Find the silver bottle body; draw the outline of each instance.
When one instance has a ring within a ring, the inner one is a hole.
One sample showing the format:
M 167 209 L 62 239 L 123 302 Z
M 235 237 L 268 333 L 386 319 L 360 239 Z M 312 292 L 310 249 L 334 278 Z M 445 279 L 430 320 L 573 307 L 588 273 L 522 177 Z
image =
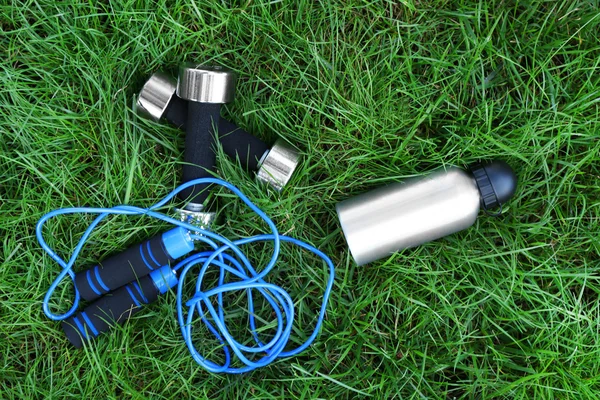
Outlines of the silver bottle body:
M 470 173 L 459 168 L 451 167 L 445 170 L 438 170 L 425 176 L 389 185 L 338 203 L 336 209 L 350 252 L 359 266 L 388 256 L 397 251 L 419 245 L 468 228 L 475 222 L 480 209 L 480 192 L 474 179 Z

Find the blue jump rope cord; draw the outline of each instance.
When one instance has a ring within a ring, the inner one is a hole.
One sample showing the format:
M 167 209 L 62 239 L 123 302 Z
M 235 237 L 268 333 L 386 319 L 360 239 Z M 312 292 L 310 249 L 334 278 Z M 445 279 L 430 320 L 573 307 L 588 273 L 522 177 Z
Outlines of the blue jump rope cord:
M 54 314 L 50 309 L 49 302 L 57 287 L 68 274 L 74 282 L 75 274 L 72 269 L 81 250 L 93 230 L 103 219 L 112 214 L 125 215 L 146 215 L 184 228 L 193 233 L 192 238 L 209 246 L 212 250 L 194 254 L 180 261 L 172 270 L 179 271 L 179 281 L 177 289 L 177 314 L 183 338 L 192 356 L 197 363 L 211 372 L 242 373 L 267 365 L 279 357 L 293 356 L 305 350 L 315 339 L 323 322 L 334 279 L 334 266 L 329 257 L 311 245 L 291 237 L 280 235 L 273 221 L 238 189 L 228 182 L 214 178 L 203 178 L 191 181 L 179 186 L 160 201 L 148 208 L 121 205 L 110 208 L 80 207 L 55 210 L 43 216 L 36 225 L 36 236 L 43 250 L 63 268 L 46 293 L 43 303 L 43 311 L 51 320 L 62 320 L 68 318 L 79 308 L 80 296 L 76 288 L 73 306 L 65 314 Z M 191 186 L 211 183 L 225 187 L 236 195 L 269 226 L 271 233 L 231 241 L 220 235 L 153 211 L 165 205 L 180 192 Z M 290 339 L 294 318 L 294 303 L 289 294 L 279 286 L 268 283 L 264 279 L 277 263 L 281 241 L 292 243 L 321 257 L 330 269 L 321 306 L 313 332 L 303 344 L 291 350 L 284 351 Z M 75 213 L 99 214 L 84 232 L 67 262 L 60 258 L 44 240 L 42 232 L 44 223 L 55 216 Z M 247 346 L 240 343 L 230 334 L 226 325 L 223 304 L 223 293 L 243 290 L 247 293 L 250 330 L 257 346 Z M 225 361 L 220 365 L 203 357 L 194 346 L 192 339 L 192 327 L 196 311 L 201 320 L 222 345 Z M 253 289 L 261 294 L 272 308 L 277 320 L 277 327 L 273 338 L 266 344 L 261 342 L 258 336 L 254 312 Z M 273 254 L 267 264 L 259 274 L 239 247 L 246 244 L 268 241 L 273 242 Z M 201 266 L 197 278 L 194 297 L 183 303 L 183 287 L 189 271 L 196 266 Z M 219 268 L 219 278 L 216 288 L 204 291 L 200 290 L 206 273 L 210 266 Z M 231 350 L 246 367 L 231 367 Z M 266 353 L 263 357 L 253 362 L 243 353 Z M 240 281 L 225 283 L 226 272 L 238 277 Z M 217 295 L 217 310 L 213 307 L 210 298 Z M 213 324 L 207 319 L 204 307 L 213 320 Z M 187 306 L 187 315 L 183 310 Z

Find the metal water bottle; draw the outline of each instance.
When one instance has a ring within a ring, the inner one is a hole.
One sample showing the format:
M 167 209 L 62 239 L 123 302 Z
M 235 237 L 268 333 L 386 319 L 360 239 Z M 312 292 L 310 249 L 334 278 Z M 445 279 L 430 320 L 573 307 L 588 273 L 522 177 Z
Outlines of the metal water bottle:
M 475 165 L 466 170 L 456 167 L 437 170 L 425 176 L 389 185 L 338 203 L 336 208 L 341 225 L 351 253 L 359 266 L 388 256 L 397 251 L 419 245 L 468 228 L 474 223 L 481 207 L 489 213 L 510 199 L 515 191 L 517 183 L 516 175 L 508 164 L 498 160 L 489 163 Z

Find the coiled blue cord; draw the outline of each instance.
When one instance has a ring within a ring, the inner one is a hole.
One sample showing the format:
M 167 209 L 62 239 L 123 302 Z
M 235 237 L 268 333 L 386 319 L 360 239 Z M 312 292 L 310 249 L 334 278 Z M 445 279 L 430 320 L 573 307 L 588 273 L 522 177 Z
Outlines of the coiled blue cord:
M 93 230 L 103 219 L 112 214 L 125 215 L 146 215 L 184 228 L 194 233 L 192 238 L 207 245 L 211 250 L 191 255 L 174 266 L 174 271 L 179 272 L 179 281 L 177 289 L 177 315 L 184 340 L 192 356 L 197 363 L 211 372 L 242 373 L 267 365 L 279 357 L 293 356 L 305 350 L 315 339 L 323 322 L 334 279 L 334 266 L 329 257 L 311 245 L 291 237 L 280 235 L 273 221 L 238 189 L 228 182 L 214 178 L 203 178 L 191 181 L 179 186 L 160 201 L 148 208 L 121 205 L 110 208 L 78 207 L 55 210 L 43 216 L 36 225 L 36 236 L 43 250 L 63 268 L 46 293 L 43 303 L 43 311 L 51 320 L 62 320 L 69 317 L 79 308 L 80 296 L 76 288 L 73 306 L 64 314 L 55 314 L 50 309 L 50 300 L 58 286 L 68 274 L 74 282 L 75 274 L 72 269 L 81 250 Z M 215 184 L 225 187 L 236 195 L 269 226 L 271 233 L 231 241 L 220 235 L 154 211 L 167 203 L 180 192 L 191 186 L 201 184 Z M 321 306 L 313 332 L 303 344 L 290 350 L 285 350 L 290 340 L 294 317 L 294 303 L 290 295 L 279 286 L 266 282 L 264 279 L 274 267 L 278 259 L 281 242 L 292 243 L 321 257 L 330 269 Z M 83 234 L 68 261 L 62 260 L 43 238 L 43 226 L 49 219 L 61 215 L 77 213 L 98 214 Z M 226 323 L 223 305 L 223 293 L 242 290 L 247 291 L 249 323 L 255 346 L 248 346 L 239 342 L 231 335 Z M 221 365 L 202 356 L 194 345 L 192 338 L 193 324 L 196 313 L 209 330 L 222 345 L 225 362 Z M 258 336 L 254 311 L 254 295 L 256 291 L 263 296 L 274 312 L 277 322 L 276 332 L 268 343 L 263 343 Z M 273 252 L 269 261 L 259 273 L 255 269 L 239 247 L 244 245 L 264 241 L 273 242 Z M 189 271 L 199 265 L 194 297 L 183 303 L 183 290 Z M 219 268 L 219 277 L 216 287 L 202 291 L 204 279 L 210 267 Z M 232 352 L 245 367 L 232 367 Z M 240 280 L 225 283 L 227 272 Z M 257 360 L 251 360 L 252 355 L 265 354 Z M 212 304 L 211 299 L 216 296 L 217 310 Z M 213 323 L 206 317 L 205 309 L 212 319 Z

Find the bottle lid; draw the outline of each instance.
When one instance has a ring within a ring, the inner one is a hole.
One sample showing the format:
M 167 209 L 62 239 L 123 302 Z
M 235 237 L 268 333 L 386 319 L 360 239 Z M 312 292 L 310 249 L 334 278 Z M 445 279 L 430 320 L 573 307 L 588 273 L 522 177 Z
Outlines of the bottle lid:
M 481 203 L 484 210 L 488 211 L 496 207 L 500 207 L 510 199 L 515 192 L 517 185 L 517 178 L 511 167 L 503 161 L 499 160 L 495 160 L 488 163 L 479 163 L 469 168 L 475 180 L 481 196 Z

